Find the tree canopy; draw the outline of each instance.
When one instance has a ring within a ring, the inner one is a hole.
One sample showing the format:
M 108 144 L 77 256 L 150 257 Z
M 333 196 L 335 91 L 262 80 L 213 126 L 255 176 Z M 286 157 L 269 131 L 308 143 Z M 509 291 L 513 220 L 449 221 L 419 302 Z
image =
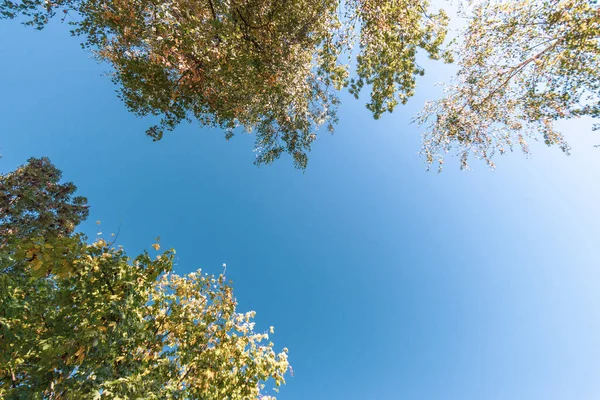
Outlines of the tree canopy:
M 465 1 L 473 10 L 462 15 L 467 17 L 466 29 L 453 47 L 445 47 L 449 18 L 443 10 L 435 10 L 427 0 L 301 0 L 295 1 L 253 0 L 129 0 L 27 0 L 17 1 L 1 0 L 0 15 L 5 18 L 25 17 L 25 23 L 40 29 L 57 13 L 70 17 L 74 33 L 83 37 L 83 46 L 114 67 L 113 79 L 127 108 L 138 115 L 161 116 L 160 124 L 150 127 L 146 133 L 157 141 L 181 122 L 197 120 L 199 124 L 224 128 L 228 139 L 238 127 L 256 133 L 256 164 L 269 163 L 288 152 L 298 168 L 306 168 L 309 150 L 323 124 L 332 131 L 337 118 L 338 92 L 345 87 L 357 98 L 365 86 L 371 91 L 367 107 L 376 119 L 404 103 L 415 93 L 416 77 L 425 73 L 417 61 L 417 52 L 448 62 L 458 59 L 459 73 L 454 83 L 448 86 L 444 98 L 428 103 L 415 120 L 425 126 L 423 152 L 429 164 L 442 161 L 448 151 L 458 152 L 465 167 L 470 156 L 480 157 L 493 166 L 492 155 L 510 150 L 515 143 L 527 152 L 526 138 L 542 136 L 547 145 L 558 144 L 566 152 L 568 146 L 553 124 L 558 119 L 598 115 L 599 10 L 596 0 Z
M 88 216 L 87 199 L 80 196 L 71 198 L 77 188 L 71 183 L 59 183 L 62 173 L 46 158 L 37 159 L 33 158 L 25 165 L 20 167 L 13 172 L 0 176 L 0 237 L 5 241 L 9 239 L 23 239 L 35 235 L 40 237 L 57 236 L 66 236 L 73 232 L 74 228 Z
M 254 312 L 238 313 L 232 287 L 223 274 L 214 277 L 200 271 L 181 276 L 172 272 L 174 250 L 158 253 L 159 243 L 154 244 L 154 257 L 146 252 L 134 258 L 129 258 L 122 247 L 115 247 L 100 238 L 89 245 L 81 234 L 74 234 L 72 228 L 58 230 L 56 221 L 67 221 L 75 225 L 88 215 L 84 197 L 70 198 L 76 187 L 72 184 L 58 184 L 60 173 L 47 159 L 33 159 L 13 173 L 0 176 L 0 196 L 9 201 L 3 210 L 10 218 L 0 221 L 0 390 L 0 397 L 52 399 L 78 398 L 177 398 L 228 399 L 273 398 L 263 394 L 270 378 L 276 386 L 282 385 L 288 368 L 287 349 L 276 355 L 268 333 L 254 332 Z M 55 189 L 65 194 L 47 202 L 29 202 L 26 195 L 33 192 L 41 199 Z
M 376 118 L 406 101 L 414 92 L 416 76 L 424 74 L 416 60 L 417 52 L 423 49 L 431 58 L 451 57 L 441 47 L 446 35 L 447 17 L 443 11 L 431 11 L 428 0 L 381 1 L 377 0 L 301 0 L 296 1 L 252 0 L 161 0 L 60 0 L 51 2 L 44 0 L 13 1 L 3 0 L 0 4 L 0 14 L 6 18 L 24 16 L 27 24 L 40 29 L 56 14 L 72 15 L 73 33 L 84 38 L 83 45 L 114 67 L 113 79 L 119 88 L 119 95 L 131 111 L 139 115 L 156 115 L 162 117 L 160 124 L 149 128 L 147 134 L 157 140 L 184 120 L 197 119 L 201 124 L 225 128 L 229 138 L 238 126 L 256 133 L 257 164 L 270 163 L 286 152 L 292 155 L 296 167 L 305 168 L 308 154 L 319 127 L 325 124 L 331 129 L 336 121 L 337 91 L 347 85 L 356 97 L 365 85 L 371 88 L 371 99 L 367 105 Z M 355 73 L 351 77 L 345 57 L 353 55 L 352 46 L 357 40 L 359 44 Z
M 428 104 L 418 117 L 418 121 L 427 125 L 423 150 L 430 164 L 437 161 L 441 164 L 445 153 L 455 150 L 461 157 L 462 166 L 466 167 L 469 156 L 481 158 L 493 166 L 492 158 L 496 152 L 503 153 L 516 146 L 528 153 L 527 137 L 540 138 L 548 145 L 557 145 L 568 154 L 569 146 L 554 124 L 558 120 L 584 116 L 600 117 L 600 11 L 596 0 L 533 0 L 511 1 L 488 0 L 476 4 L 469 14 L 470 20 L 459 48 L 458 63 L 460 68 L 454 84 L 447 86 L 445 96 Z

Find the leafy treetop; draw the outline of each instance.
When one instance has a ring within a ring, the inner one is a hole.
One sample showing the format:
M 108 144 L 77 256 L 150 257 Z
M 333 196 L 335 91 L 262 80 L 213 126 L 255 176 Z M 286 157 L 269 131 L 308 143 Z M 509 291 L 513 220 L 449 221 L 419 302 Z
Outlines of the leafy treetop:
M 458 48 L 458 61 L 460 68 L 454 84 L 446 87 L 445 94 L 441 99 L 428 103 L 416 120 L 426 126 L 423 151 L 429 163 L 438 162 L 441 168 L 445 152 L 454 151 L 460 155 L 463 168 L 467 167 L 467 160 L 471 155 L 484 160 L 493 167 L 493 154 L 502 153 L 517 147 L 528 153 L 527 137 L 540 138 L 548 145 L 557 145 L 568 154 L 569 146 L 554 125 L 557 120 L 583 116 L 600 117 L 600 10 L 596 0 L 531 0 L 511 1 L 487 0 L 474 3 L 463 40 Z
M 21 239 L 35 234 L 43 237 L 48 235 L 63 236 L 71 234 L 76 226 L 88 216 L 87 199 L 79 196 L 72 197 L 77 187 L 71 183 L 59 183 L 61 172 L 52 164 L 48 158 L 31 158 L 26 165 L 20 167 L 13 172 L 0 176 L 0 243 L 5 243 L 9 237 Z
M 9 237 L 0 249 L 0 397 L 41 399 L 128 398 L 169 399 L 196 398 L 220 400 L 270 399 L 265 394 L 265 385 L 271 378 L 276 386 L 282 385 L 288 368 L 287 349 L 276 355 L 268 333 L 254 332 L 254 312 L 238 313 L 231 285 L 222 274 L 217 277 L 199 271 L 182 276 L 172 273 L 174 250 L 151 256 L 146 252 L 132 259 L 120 248 L 114 248 L 101 239 L 88 245 L 81 236 L 54 228 L 54 219 L 21 218 L 18 230 L 8 228 L 4 220 L 0 222 L 0 229 Z M 1 176 L 2 181 L 11 177 L 13 184 L 1 186 L 1 196 L 12 198 L 18 193 L 44 193 L 46 182 L 56 182 L 57 171 L 46 158 L 42 170 L 37 170 L 40 160 L 33 159 L 14 173 Z M 35 213 L 44 213 L 43 204 L 50 204 L 58 210 L 71 205 L 67 195 L 52 203 L 40 203 Z M 9 203 L 9 214 L 20 215 L 19 204 Z M 32 179 L 23 172 L 32 169 L 38 171 L 38 179 Z M 78 222 L 86 215 L 80 213 L 69 221 Z M 66 184 L 72 193 L 74 185 Z
M 356 97 L 366 84 L 371 88 L 371 99 L 367 105 L 376 118 L 405 102 L 414 93 L 415 77 L 425 72 L 416 60 L 417 52 L 423 49 L 431 58 L 451 60 L 451 54 L 442 50 L 448 19 L 444 11 L 432 12 L 428 0 L 285 0 L 160 0 L 29 0 L 18 1 L 2 0 L 0 4 L 0 15 L 7 19 L 24 15 L 26 24 L 41 29 L 54 14 L 74 14 L 72 33 L 83 36 L 83 46 L 114 67 L 113 79 L 126 106 L 137 115 L 162 116 L 161 123 L 148 129 L 147 134 L 159 141 L 165 130 L 172 130 L 182 121 L 195 119 L 203 125 L 225 128 L 228 139 L 239 126 L 256 133 L 257 164 L 272 162 L 285 152 L 291 155 L 297 168 L 306 168 L 307 153 L 315 139 L 318 128 L 325 123 L 331 131 L 336 120 L 337 90 L 348 85 Z M 349 64 L 341 61 L 356 55 L 356 73 L 350 78 Z M 351 48 L 357 40 L 360 46 L 357 55 Z

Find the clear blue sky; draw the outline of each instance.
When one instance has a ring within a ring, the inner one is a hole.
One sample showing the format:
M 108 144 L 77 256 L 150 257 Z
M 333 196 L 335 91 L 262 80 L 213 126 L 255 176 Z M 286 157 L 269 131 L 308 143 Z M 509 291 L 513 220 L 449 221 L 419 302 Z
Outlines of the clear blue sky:
M 531 159 L 516 153 L 497 159 L 497 172 L 475 162 L 473 172 L 460 172 L 456 159 L 448 160 L 444 173 L 427 172 L 418 153 L 420 141 L 418 128 L 407 123 L 426 98 L 436 93 L 431 83 L 448 75 L 445 67 L 429 69 L 419 84 L 419 96 L 392 115 L 374 122 L 361 104 L 344 95 L 336 135 L 320 134 L 305 173 L 293 169 L 288 158 L 266 168 L 253 166 L 252 137 L 239 135 L 227 143 L 222 132 L 185 124 L 156 144 L 142 134 L 150 122 L 128 114 L 105 75 L 109 67 L 95 63 L 67 33 L 67 26 L 56 23 L 41 33 L 12 22 L 0 21 L 0 153 L 0 171 L 10 171 L 31 156 L 48 156 L 92 203 L 91 216 L 83 228 L 93 238 L 100 219 L 105 236 L 121 227 L 119 241 L 132 255 L 151 244 L 159 234 L 162 246 L 177 248 L 177 272 L 184 273 L 200 268 L 216 274 L 226 262 L 228 275 L 234 280 L 240 311 L 256 310 L 259 330 L 274 324 L 276 347 L 288 347 L 295 374 L 278 397 L 283 400 L 390 399 L 568 399 L 591 400 L 600 398 L 600 163 L 600 133 L 592 133 L 588 121 L 563 124 L 573 148 L 572 157 L 534 143 Z

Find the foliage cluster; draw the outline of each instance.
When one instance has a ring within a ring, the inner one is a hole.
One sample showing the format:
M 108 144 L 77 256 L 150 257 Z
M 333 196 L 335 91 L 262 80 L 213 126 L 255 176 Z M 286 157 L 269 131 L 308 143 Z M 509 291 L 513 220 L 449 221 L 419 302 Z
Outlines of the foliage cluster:
M 160 124 L 149 128 L 147 134 L 158 141 L 166 130 L 173 130 L 181 121 L 195 119 L 203 125 L 222 127 L 230 138 L 238 126 L 256 133 L 257 164 L 270 163 L 285 152 L 291 155 L 297 168 L 306 168 L 307 154 L 316 137 L 318 128 L 324 124 L 333 131 L 338 103 L 337 90 L 347 86 L 356 97 L 365 85 L 371 88 L 371 98 L 367 106 L 377 118 L 413 95 L 417 77 L 425 72 L 416 60 L 417 52 L 423 49 L 431 58 L 451 61 L 451 54 L 441 48 L 447 32 L 448 17 L 444 11 L 432 12 L 428 0 L 284 0 L 126 0 L 33 0 L 19 1 L 1 0 L 0 13 L 4 18 L 25 17 L 25 23 L 40 29 L 56 14 L 72 15 L 73 34 L 83 36 L 83 46 L 93 51 L 99 59 L 109 62 L 114 68 L 113 78 L 128 109 L 138 115 L 156 115 L 162 117 Z M 352 48 L 353 43 L 358 43 L 355 75 L 349 76 L 349 62 L 342 61 L 355 55 Z
M 266 382 L 272 379 L 276 386 L 282 385 L 288 368 L 287 349 L 276 355 L 268 333 L 254 332 L 254 312 L 238 313 L 232 287 L 223 274 L 215 277 L 199 271 L 182 276 L 172 273 L 174 251 L 170 250 L 153 257 L 146 252 L 131 259 L 120 246 L 116 248 L 102 239 L 88 245 L 81 234 L 73 234 L 74 227 L 87 216 L 86 198 L 73 196 L 75 185 L 59 183 L 60 173 L 47 159 L 30 159 L 28 164 L 11 173 L 0 176 L 0 196 L 3 217 L 0 224 L 0 398 L 74 399 L 91 398 L 177 398 L 228 399 L 271 398 L 263 395 Z

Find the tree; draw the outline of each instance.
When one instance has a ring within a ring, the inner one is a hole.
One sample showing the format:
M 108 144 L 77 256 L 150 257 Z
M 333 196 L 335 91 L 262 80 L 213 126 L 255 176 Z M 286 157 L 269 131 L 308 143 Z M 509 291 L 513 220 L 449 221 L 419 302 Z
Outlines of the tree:
M 20 230 L 7 229 L 2 221 L 3 244 L 0 248 L 0 397 L 53 399 L 74 398 L 177 398 L 230 399 L 271 398 L 263 395 L 265 383 L 272 378 L 276 386 L 282 384 L 288 368 L 287 349 L 276 355 L 266 333 L 255 333 L 253 320 L 254 312 L 238 313 L 232 287 L 223 274 L 217 277 L 197 272 L 182 276 L 171 273 L 174 251 L 170 250 L 152 257 L 146 252 L 131 260 L 122 248 L 115 248 L 101 239 L 91 244 L 85 243 L 83 236 L 55 229 L 50 220 L 28 218 L 31 208 L 43 215 L 42 205 L 19 206 L 13 201 L 7 210 L 20 224 Z M 0 178 L 3 198 L 14 198 L 19 193 L 43 193 L 48 182 L 54 182 L 58 172 L 47 159 L 31 159 L 28 165 Z M 66 195 L 57 200 L 56 209 L 65 209 L 73 205 Z M 28 179 L 28 171 L 38 171 L 38 179 Z M 79 222 L 85 215 L 80 213 L 70 221 Z M 74 185 L 66 184 L 71 194 L 75 189 Z
M 87 198 L 81 197 L 71 198 L 77 188 L 71 183 L 60 184 L 61 172 L 46 158 L 37 159 L 31 158 L 27 164 L 10 173 L 0 176 L 0 240 L 5 243 L 9 238 L 20 239 L 31 237 L 34 232 L 39 236 L 65 236 L 71 234 L 76 226 L 88 216 Z
M 41 29 L 54 14 L 73 15 L 73 33 L 84 37 L 83 46 L 114 67 L 113 81 L 119 86 L 119 95 L 130 110 L 138 115 L 162 116 L 161 123 L 148 129 L 147 134 L 158 141 L 166 130 L 172 130 L 182 121 L 196 119 L 200 124 L 224 128 L 229 139 L 237 127 L 256 132 L 257 164 L 272 162 L 285 152 L 291 155 L 297 168 L 306 168 L 307 153 L 315 139 L 318 128 L 325 123 L 331 131 L 336 120 L 337 91 L 346 85 L 357 98 L 365 84 L 371 87 L 371 98 L 367 105 L 376 118 L 412 97 L 416 83 L 415 77 L 425 72 L 416 61 L 417 52 L 423 49 L 431 58 L 451 61 L 451 53 L 442 50 L 448 19 L 443 11 L 431 12 L 428 0 L 283 0 L 160 0 L 53 0 L 1 0 L 0 15 L 6 19 L 24 15 L 26 24 Z M 353 56 L 352 45 L 357 40 L 359 44 L 355 75 L 350 77 L 348 63 L 342 63 L 343 58 Z
M 444 153 L 455 151 L 460 154 L 463 167 L 467 167 L 467 160 L 471 156 L 483 159 L 493 168 L 493 156 L 519 146 L 524 152 L 528 152 L 527 137 L 542 138 L 547 145 L 557 145 L 568 154 L 569 146 L 555 127 L 555 121 L 582 116 L 600 117 L 600 11 L 596 0 L 533 0 L 511 1 L 487 0 L 475 4 L 458 56 L 460 69 L 455 83 L 447 87 L 444 98 L 428 103 L 416 120 L 427 126 L 423 150 L 430 164 L 438 161 L 441 168 Z
M 137 115 L 162 115 L 161 123 L 148 129 L 147 133 L 156 140 L 183 121 L 197 119 L 201 124 L 225 128 L 228 139 L 239 126 L 256 133 L 257 164 L 272 162 L 285 152 L 291 154 L 297 167 L 306 168 L 308 152 L 320 126 L 326 125 L 331 132 L 337 119 L 338 91 L 345 87 L 357 98 L 365 85 L 371 90 L 367 107 L 376 119 L 413 96 L 417 77 L 425 72 L 415 59 L 419 51 L 448 63 L 458 58 L 459 72 L 454 83 L 446 88 L 445 97 L 427 104 L 415 120 L 425 127 L 422 151 L 430 165 L 436 162 L 441 166 L 445 153 L 452 151 L 459 153 L 464 168 L 470 155 L 483 159 L 492 166 L 495 152 L 503 153 L 517 145 L 528 152 L 526 137 L 542 137 L 548 145 L 558 144 L 566 153 L 570 148 L 555 127 L 555 120 L 583 116 L 598 117 L 600 16 L 597 0 L 527 0 L 523 1 L 467 0 L 473 12 L 464 12 L 468 26 L 454 48 L 444 48 L 449 18 L 443 10 L 432 11 L 428 0 L 300 0 L 296 1 L 250 0 L 130 0 L 43 0 L 11 1 L 0 2 L 0 15 L 7 19 L 25 15 L 25 23 L 41 29 L 55 13 L 75 14 L 73 33 L 84 38 L 83 45 L 115 68 L 113 78 L 127 107 Z M 351 75 L 349 65 L 356 63 Z M 358 52 L 351 49 L 357 42 Z

